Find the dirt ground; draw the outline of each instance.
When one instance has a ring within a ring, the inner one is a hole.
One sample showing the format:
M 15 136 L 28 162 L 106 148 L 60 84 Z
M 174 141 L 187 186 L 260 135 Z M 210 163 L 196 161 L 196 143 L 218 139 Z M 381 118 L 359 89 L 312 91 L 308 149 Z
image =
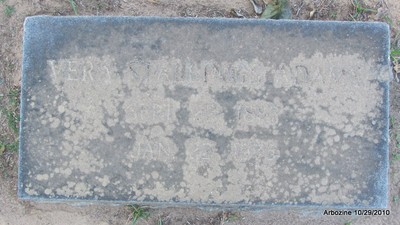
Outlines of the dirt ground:
M 69 0 L 58 1 L 44 0 L 0 0 L 0 183 L 0 225 L 27 225 L 62 224 L 79 225 L 132 224 L 132 210 L 126 206 L 49 204 L 21 201 L 17 199 L 17 162 L 18 104 L 21 69 L 23 23 L 25 16 L 44 15 L 66 16 L 76 14 Z M 395 71 L 394 78 L 391 84 L 391 119 L 390 132 L 391 138 L 390 203 L 391 216 L 359 217 L 323 216 L 319 213 L 315 214 L 302 214 L 294 210 L 288 211 L 205 210 L 194 208 L 176 208 L 148 209 L 149 217 L 146 219 L 139 219 L 137 224 L 254 224 L 390 224 L 400 224 L 400 85 Z M 172 0 L 75 0 L 77 15 L 114 15 L 137 16 L 141 15 L 169 17 L 173 16 L 194 17 L 234 17 L 232 9 L 240 10 L 243 15 L 250 18 L 257 17 L 249 0 L 188 0 L 184 1 Z M 293 19 L 379 21 L 388 23 L 392 29 L 392 49 L 400 49 L 400 0 L 290 0 Z M 394 58 L 393 65 L 400 73 L 400 66 Z

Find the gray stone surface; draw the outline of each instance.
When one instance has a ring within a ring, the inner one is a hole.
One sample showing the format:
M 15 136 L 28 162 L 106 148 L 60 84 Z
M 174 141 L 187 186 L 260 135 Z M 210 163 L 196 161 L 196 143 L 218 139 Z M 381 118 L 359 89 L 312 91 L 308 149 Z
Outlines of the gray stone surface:
M 19 177 L 19 196 L 24 199 L 65 201 L 70 200 L 82 201 L 141 202 L 152 203 L 239 206 L 303 205 L 338 207 L 383 207 L 387 206 L 388 176 L 388 98 L 390 72 L 388 51 L 389 33 L 387 25 L 380 23 L 248 20 L 226 19 L 193 19 L 130 17 L 27 17 L 24 38 Z

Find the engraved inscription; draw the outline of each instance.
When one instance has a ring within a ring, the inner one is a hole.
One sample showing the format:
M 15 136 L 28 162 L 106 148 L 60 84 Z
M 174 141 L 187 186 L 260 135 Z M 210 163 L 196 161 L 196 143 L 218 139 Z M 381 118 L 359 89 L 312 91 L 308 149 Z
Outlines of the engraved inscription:
M 96 62 L 96 60 L 86 60 L 70 59 L 65 60 L 48 60 L 48 64 L 51 70 L 51 76 L 55 77 L 63 77 L 67 81 L 91 82 L 96 81 L 106 82 L 110 83 L 112 78 L 111 72 L 108 67 L 101 62 Z
M 260 208 L 269 205 L 361 206 L 383 206 L 386 202 L 388 117 L 388 79 L 389 69 L 385 41 L 388 34 L 382 25 L 329 24 L 329 30 L 316 23 L 300 24 L 286 24 L 235 23 L 223 21 L 137 18 L 87 19 L 82 24 L 77 20 L 38 17 L 27 19 L 25 45 L 21 123 L 21 157 L 19 196 L 26 199 L 77 200 L 201 205 Z M 90 24 L 90 32 L 70 33 L 70 24 L 82 31 Z M 345 35 L 352 30 L 361 32 L 364 39 Z M 326 48 L 319 48 L 329 41 L 333 45 Z M 41 37 L 44 33 L 58 35 Z M 339 28 L 341 32 L 331 33 Z
M 274 102 L 270 102 L 261 100 L 243 101 L 239 101 L 235 106 L 236 114 L 238 122 L 238 129 L 243 130 L 248 130 L 252 127 L 259 127 L 270 128 L 274 126 L 278 123 L 279 119 L 279 115 L 283 112 L 283 106 L 279 99 L 275 98 Z
M 135 159 L 161 160 L 165 159 L 166 160 L 168 159 L 173 161 L 175 157 L 174 154 L 176 153 L 174 144 L 168 138 L 164 138 L 160 137 L 149 138 L 143 135 L 137 135 L 135 144 L 133 148 L 132 154 L 129 156 Z

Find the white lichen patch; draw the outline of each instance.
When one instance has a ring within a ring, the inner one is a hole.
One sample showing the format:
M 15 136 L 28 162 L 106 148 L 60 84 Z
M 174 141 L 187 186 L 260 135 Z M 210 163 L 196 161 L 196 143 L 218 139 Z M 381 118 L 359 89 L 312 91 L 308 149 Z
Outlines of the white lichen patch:
M 178 151 L 178 148 L 175 143 L 171 139 L 167 137 L 165 132 L 162 128 L 158 126 L 153 126 L 155 127 L 144 130 L 136 135 L 135 142 L 131 149 L 127 155 L 126 159 L 122 162 L 130 168 L 138 161 L 151 161 L 155 160 L 167 163 L 168 165 L 172 166 L 176 159 L 175 155 Z
M 89 196 L 93 194 L 88 185 L 88 184 L 81 182 L 76 183 L 72 182 L 67 182 L 67 185 L 60 188 L 57 188 L 55 191 L 58 195 L 67 196 L 86 197 Z
M 157 197 L 158 201 L 167 201 L 171 200 L 171 196 L 176 197 L 182 198 L 185 194 L 183 189 L 167 188 L 165 184 L 166 183 L 156 182 L 154 187 L 150 188 L 141 188 L 141 190 L 140 190 L 135 186 L 130 189 L 133 191 L 139 194 L 137 198 L 140 202 L 144 200 L 144 194 Z
M 231 151 L 227 160 L 233 163 L 234 168 L 227 172 L 229 185 L 227 186 L 227 190 L 222 194 L 221 198 L 231 202 L 237 202 L 243 200 L 253 199 L 257 197 L 267 200 L 273 198 L 271 189 L 276 185 L 277 171 L 276 161 L 281 156 L 275 140 L 261 140 L 254 138 L 250 138 L 248 139 L 239 139 L 231 141 Z M 271 181 L 271 185 L 266 185 Z M 252 187 L 250 189 L 245 187 Z
M 123 107 L 126 117 L 126 122 L 132 124 L 142 124 L 151 125 L 160 123 L 167 124 L 172 124 L 177 122 L 176 115 L 177 110 L 180 108 L 180 103 L 170 98 L 165 98 L 164 88 L 161 86 L 154 90 L 150 90 L 146 92 L 142 92 L 139 88 L 133 88 L 131 92 L 132 97 L 124 99 L 123 103 Z
M 35 196 L 40 194 L 35 190 L 31 188 L 25 188 L 24 192 L 25 190 L 25 194 L 26 193 L 32 196 Z
M 41 181 L 47 181 L 49 179 L 49 175 L 47 174 L 40 174 L 36 175 L 36 180 Z
M 283 112 L 283 106 L 279 99 L 275 99 L 274 102 L 269 102 L 260 99 L 248 101 L 242 100 L 238 102 L 234 107 L 236 111 L 237 120 L 237 124 L 236 129 L 239 130 L 249 131 L 251 127 L 273 128 L 277 125 L 279 121 L 279 117 Z
M 110 180 L 109 176 L 106 175 L 102 177 L 97 177 L 97 179 L 101 184 L 104 188 L 105 187 L 109 184 L 110 184 Z
M 226 126 L 227 124 L 224 118 L 224 113 L 223 109 L 213 97 L 213 96 L 209 94 L 207 89 L 201 89 L 197 95 L 193 95 L 189 100 L 188 110 L 190 114 L 189 119 L 190 124 L 196 127 L 208 129 L 215 133 L 222 135 L 229 136 L 232 134 L 232 130 Z
M 51 189 L 45 189 L 44 193 L 47 195 L 51 195 L 53 193 Z
M 96 159 L 96 157 L 87 149 L 81 149 L 83 150 L 78 153 L 78 156 L 70 159 L 68 167 L 71 168 L 75 169 L 83 173 L 87 174 L 98 171 L 104 167 L 103 163 L 104 159 Z
M 60 124 L 60 120 L 57 118 L 53 118 L 55 119 L 51 122 L 50 127 L 54 129 L 58 127 Z
M 335 183 L 329 184 L 327 178 L 322 178 L 320 182 L 321 186 L 319 187 L 315 187 L 310 190 L 310 194 L 306 198 L 307 201 L 318 202 L 322 203 L 323 205 L 342 204 L 354 204 L 357 199 L 353 193 L 358 189 L 348 181 L 342 185 L 337 183 L 335 180 Z
M 64 175 L 65 177 L 69 177 L 72 173 L 72 172 L 71 168 L 55 168 L 54 172 L 60 174 Z
M 220 165 L 221 166 L 222 161 L 220 156 L 217 152 L 216 143 L 207 139 L 196 137 L 188 139 L 185 143 L 186 151 L 186 159 L 183 168 L 183 179 L 189 191 L 190 200 L 199 201 L 203 200 L 205 197 L 210 200 L 222 200 L 221 195 L 218 191 L 222 186 L 221 180 L 217 179 L 222 173 Z
M 108 56 L 98 57 L 94 57 L 90 56 L 85 58 L 73 58 L 57 60 L 50 60 L 47 62 L 52 82 L 57 91 L 64 94 L 64 100 L 54 106 L 59 116 L 54 118 L 49 117 L 49 114 L 45 114 L 41 119 L 49 122 L 52 129 L 58 129 L 61 125 L 64 129 L 68 129 L 64 133 L 64 139 L 61 151 L 65 157 L 70 157 L 68 161 L 68 168 L 58 168 L 60 172 L 68 176 L 74 168 L 83 173 L 90 173 L 98 170 L 104 167 L 103 163 L 86 147 L 90 140 L 104 140 L 108 137 L 107 132 L 108 129 L 103 121 L 104 115 L 108 115 L 114 118 L 118 117 L 119 113 L 117 107 L 119 103 L 118 98 L 122 98 L 120 90 L 122 86 L 121 80 L 117 79 L 115 64 L 113 58 Z M 59 96 L 55 96 L 55 100 L 59 99 Z
M 59 115 L 54 117 L 49 113 L 44 114 L 41 118 L 43 124 L 50 124 L 50 128 L 57 129 L 61 127 L 65 129 L 61 148 L 61 152 L 67 163 L 56 168 L 58 173 L 68 176 L 74 171 L 78 173 L 88 174 L 100 171 L 106 166 L 105 162 L 112 159 L 102 159 L 94 153 L 89 145 L 91 141 L 101 141 L 112 143 L 115 139 L 109 132 L 109 127 L 115 126 L 119 123 L 134 124 L 146 124 L 163 123 L 167 121 L 171 123 L 176 122 L 175 113 L 179 107 L 179 103 L 172 100 L 165 100 L 163 87 L 145 93 L 133 88 L 131 93 L 125 95 L 122 90 L 123 84 L 129 87 L 135 87 L 136 83 L 124 79 L 117 74 L 114 59 L 109 56 L 97 57 L 91 56 L 83 58 L 73 58 L 48 61 L 48 70 L 54 86 L 58 92 L 63 94 L 63 101 L 56 101 L 60 96 L 55 96 L 53 106 Z M 135 157 L 139 160 L 143 157 L 150 159 L 155 159 L 163 153 L 174 154 L 176 150 L 172 141 L 163 137 L 153 137 L 151 141 L 143 139 L 134 146 Z M 67 187 L 56 190 L 57 194 L 69 196 L 79 192 L 79 196 L 88 195 L 87 188 L 83 183 L 78 183 L 74 189 Z M 107 175 L 98 179 L 102 186 L 107 186 L 111 180 Z M 122 104 L 126 121 L 119 121 L 118 117 L 122 112 L 117 108 Z M 151 147 L 147 153 L 140 150 L 148 147 L 149 142 Z M 168 160 L 174 158 L 166 155 L 161 157 Z
M 158 179 L 159 177 L 159 173 L 157 171 L 153 171 L 152 173 L 151 171 L 151 175 L 153 179 Z
M 300 119 L 306 119 L 311 112 L 314 121 L 317 123 L 322 123 L 333 126 L 338 129 L 349 131 L 353 129 L 354 136 L 358 134 L 357 131 L 368 129 L 366 126 L 355 127 L 368 119 L 368 113 L 373 117 L 377 113 L 376 109 L 378 105 L 382 104 L 382 92 L 377 81 L 383 81 L 388 79 L 388 71 L 382 70 L 377 70 L 374 62 L 367 62 L 356 55 L 328 55 L 324 56 L 320 53 L 316 53 L 312 57 L 308 58 L 301 54 L 286 65 L 282 65 L 280 70 L 273 71 L 274 79 L 273 83 L 275 88 L 282 88 L 286 91 L 293 87 L 301 88 L 305 95 L 299 99 L 302 106 L 297 108 L 296 117 Z

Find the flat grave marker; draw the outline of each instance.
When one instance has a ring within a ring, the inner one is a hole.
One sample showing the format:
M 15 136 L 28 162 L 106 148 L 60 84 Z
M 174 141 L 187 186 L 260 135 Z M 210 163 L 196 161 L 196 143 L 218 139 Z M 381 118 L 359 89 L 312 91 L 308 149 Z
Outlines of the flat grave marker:
M 23 199 L 55 201 L 89 201 L 94 202 L 174 204 L 232 206 L 304 205 L 338 207 L 386 207 L 388 187 L 388 110 L 390 72 L 389 59 L 389 31 L 387 25 L 380 23 L 206 19 L 135 17 L 59 17 L 37 16 L 25 20 L 21 112 L 19 182 L 19 196 Z

